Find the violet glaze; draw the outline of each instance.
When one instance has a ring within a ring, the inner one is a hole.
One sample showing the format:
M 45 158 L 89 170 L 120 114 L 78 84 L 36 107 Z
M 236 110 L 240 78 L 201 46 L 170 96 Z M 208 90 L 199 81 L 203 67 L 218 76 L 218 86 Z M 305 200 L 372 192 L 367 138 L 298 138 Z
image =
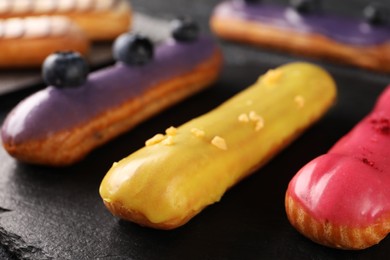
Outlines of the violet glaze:
M 294 200 L 299 202 L 313 218 L 322 223 L 327 222 L 337 225 L 362 228 L 388 220 L 390 213 L 390 93 L 390 85 L 380 97 L 373 111 L 368 115 L 332 147 L 328 153 L 313 160 L 303 167 L 290 182 L 287 192 Z
M 59 131 L 70 129 L 87 121 L 110 109 L 118 106 L 132 98 L 136 98 L 143 92 L 153 88 L 156 84 L 188 72 L 212 56 L 217 47 L 213 39 L 201 35 L 195 42 L 183 43 L 171 39 L 156 47 L 154 59 L 148 64 L 141 66 L 128 66 L 123 63 L 119 62 L 110 67 L 91 73 L 86 83 L 78 88 L 58 88 L 50 86 L 28 97 L 17 105 L 10 113 L 5 120 L 1 130 L 1 136 L 4 142 L 20 143 L 29 140 L 35 140 L 47 137 Z
M 234 0 L 223 2 L 215 8 L 213 15 L 230 18 L 258 21 L 262 23 L 284 29 L 293 30 L 300 33 L 314 33 L 323 35 L 336 41 L 348 44 L 360 45 L 364 46 L 369 45 L 376 45 L 385 43 L 390 41 L 390 26 L 382 25 L 372 25 L 362 20 L 354 19 L 351 17 L 343 17 L 330 14 L 320 13 L 312 13 L 302 14 L 298 12 L 291 7 L 268 4 L 260 2 L 258 3 L 247 3 L 243 0 Z

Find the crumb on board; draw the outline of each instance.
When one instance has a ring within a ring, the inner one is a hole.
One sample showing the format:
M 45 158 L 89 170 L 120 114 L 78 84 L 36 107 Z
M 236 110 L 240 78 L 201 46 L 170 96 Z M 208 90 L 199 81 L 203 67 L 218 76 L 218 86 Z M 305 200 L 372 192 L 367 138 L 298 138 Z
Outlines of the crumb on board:
M 146 146 L 150 146 L 156 144 L 160 142 L 165 138 L 163 134 L 159 133 L 160 134 L 157 134 L 151 138 L 146 141 L 145 144 Z
M 216 147 L 222 150 L 227 150 L 228 146 L 227 148 L 227 144 L 225 140 L 225 139 L 219 136 L 215 136 L 211 141 L 211 145 L 212 144 Z
M 205 132 L 204 131 L 197 128 L 193 128 L 189 131 L 191 131 L 191 133 L 197 137 L 201 137 L 205 136 Z

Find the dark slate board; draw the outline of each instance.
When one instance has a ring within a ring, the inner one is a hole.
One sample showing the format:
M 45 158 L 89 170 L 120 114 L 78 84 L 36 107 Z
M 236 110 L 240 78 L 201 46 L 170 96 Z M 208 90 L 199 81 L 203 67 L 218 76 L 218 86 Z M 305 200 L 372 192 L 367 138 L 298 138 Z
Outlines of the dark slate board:
M 284 193 L 289 181 L 299 168 L 312 158 L 325 152 L 370 110 L 377 97 L 390 80 L 390 76 L 339 65 L 315 61 L 330 71 L 335 78 L 339 87 L 339 96 L 336 104 L 325 117 L 263 168 L 228 191 L 220 202 L 207 208 L 186 225 L 176 230 L 162 231 L 145 228 L 114 218 L 104 207 L 98 193 L 100 182 L 111 164 L 141 147 L 146 139 L 172 125 L 177 126 L 196 116 L 208 111 L 255 81 L 259 75 L 271 68 L 290 61 L 307 59 L 221 41 L 227 64 L 220 79 L 212 88 L 192 97 L 145 122 L 127 133 L 95 151 L 83 161 L 74 166 L 63 168 L 53 168 L 33 166 L 16 162 L 0 147 L 0 241 L 3 247 L 0 251 L 0 257 L 10 257 L 9 250 L 16 258 L 38 259 L 251 259 L 384 259 L 390 254 L 390 237 L 378 245 L 364 251 L 344 251 L 331 249 L 315 244 L 298 234 L 288 223 L 284 209 Z M 133 1 L 133 6 L 143 12 L 153 15 L 159 10 L 160 18 L 168 18 L 185 11 L 199 19 L 203 28 L 207 30 L 208 15 L 216 1 L 205 0 L 193 1 L 139 1 Z M 37 90 L 40 85 L 25 90 L 0 96 L 0 123 L 6 114 L 20 99 Z

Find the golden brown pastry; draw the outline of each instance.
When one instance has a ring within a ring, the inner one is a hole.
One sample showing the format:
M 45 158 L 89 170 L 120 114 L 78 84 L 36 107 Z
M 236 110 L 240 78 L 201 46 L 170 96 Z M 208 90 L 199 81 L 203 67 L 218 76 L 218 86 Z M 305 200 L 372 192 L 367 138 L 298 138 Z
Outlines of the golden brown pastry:
M 4 19 L 0 19 L 0 68 L 12 68 L 40 66 L 46 57 L 53 52 L 61 50 L 72 50 L 83 54 L 87 54 L 89 47 L 89 41 L 82 30 L 76 24 L 66 17 L 58 16 L 38 16 L 36 17 L 14 18 Z
M 118 162 L 114 163 L 101 183 L 100 194 L 106 207 L 116 216 L 146 226 L 161 229 L 174 229 L 184 224 L 209 205 L 219 201 L 225 192 L 242 179 L 257 170 L 291 142 L 308 127 L 325 113 L 335 99 L 336 91 L 333 79 L 322 68 L 306 63 L 293 63 L 269 71 L 253 85 L 230 99 L 215 109 L 178 127 L 169 127 L 164 134 L 160 133 L 147 140 L 144 147 Z
M 131 25 L 131 9 L 127 0 L 0 0 L 0 18 L 21 17 L 47 15 L 64 15 L 76 22 L 85 32 L 90 40 L 112 40 L 122 33 L 128 31 Z

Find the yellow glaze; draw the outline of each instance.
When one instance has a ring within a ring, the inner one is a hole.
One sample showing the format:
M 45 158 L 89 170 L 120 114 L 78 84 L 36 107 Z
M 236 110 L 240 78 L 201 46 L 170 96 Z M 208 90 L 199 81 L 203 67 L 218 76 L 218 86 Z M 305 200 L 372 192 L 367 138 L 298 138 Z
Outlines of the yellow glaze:
M 205 207 L 220 200 L 227 189 L 261 166 L 296 137 L 300 133 L 312 123 L 321 117 L 332 104 L 336 95 L 335 83 L 328 73 L 316 66 L 306 63 L 291 63 L 269 71 L 252 86 L 238 94 L 207 114 L 194 119 L 177 128 L 172 128 L 146 142 L 146 146 L 113 165 L 105 177 L 100 188 L 101 197 L 112 213 L 126 219 L 157 228 L 169 229 L 182 225 Z M 132 214 L 139 215 L 145 218 L 133 217 Z

